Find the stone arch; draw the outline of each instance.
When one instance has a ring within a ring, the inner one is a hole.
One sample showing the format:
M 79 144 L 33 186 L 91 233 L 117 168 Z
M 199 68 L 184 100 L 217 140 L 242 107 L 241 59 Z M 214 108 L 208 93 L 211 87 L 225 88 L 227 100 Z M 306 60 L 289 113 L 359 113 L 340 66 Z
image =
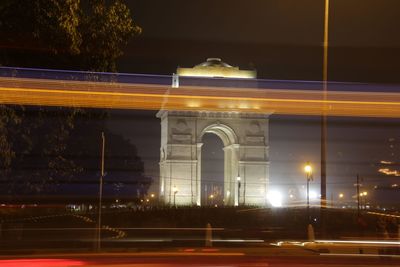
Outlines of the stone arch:
M 161 201 L 170 205 L 201 205 L 201 165 L 202 139 L 205 133 L 212 133 L 216 135 L 222 140 L 224 147 L 224 203 L 229 206 L 240 205 L 244 204 L 262 206 L 266 204 L 266 195 L 269 179 L 268 140 L 268 114 L 239 113 L 233 112 L 185 111 L 174 111 L 160 110 L 157 115 L 161 122 L 160 184 L 160 193 Z M 240 183 L 236 177 L 241 177 Z
M 197 180 L 199 184 L 199 188 L 201 188 L 201 183 L 202 179 L 201 170 L 202 163 L 201 159 L 201 153 L 202 139 L 205 133 L 212 133 L 218 136 L 222 140 L 224 147 L 223 149 L 224 153 L 224 200 L 227 205 L 239 205 L 239 199 L 238 187 L 236 179 L 239 174 L 239 150 L 238 137 L 234 130 L 226 124 L 219 122 L 215 123 L 208 121 L 198 136 L 197 145 L 200 149 L 197 150 L 197 165 L 198 169 L 197 174 Z M 197 205 L 200 205 L 202 191 L 198 191 L 198 196 L 196 202 Z
M 202 138 L 205 133 L 213 133 L 217 135 L 222 141 L 225 147 L 229 145 L 237 144 L 238 143 L 238 139 L 237 135 L 233 129 L 225 124 L 219 123 L 214 123 L 205 127 L 201 132 L 198 137 L 197 143 L 201 143 Z

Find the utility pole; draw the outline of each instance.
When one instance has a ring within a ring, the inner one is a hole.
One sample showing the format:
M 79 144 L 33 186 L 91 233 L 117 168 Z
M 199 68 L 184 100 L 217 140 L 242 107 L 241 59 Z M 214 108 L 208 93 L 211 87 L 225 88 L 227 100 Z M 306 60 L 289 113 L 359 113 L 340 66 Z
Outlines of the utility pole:
M 328 82 L 328 56 L 329 34 L 329 6 L 330 8 L 329 0 L 325 0 L 324 21 L 324 30 L 323 53 L 323 107 L 321 119 L 321 191 L 320 189 L 321 197 L 320 219 L 321 225 L 321 231 L 323 238 L 325 235 L 325 212 L 327 203 L 326 188 L 326 173 L 327 141 L 327 118 L 325 110 L 326 106 L 325 101 L 327 100 Z
M 102 200 L 103 188 L 104 168 L 104 164 L 105 144 L 105 136 L 103 131 L 101 136 L 102 138 L 101 161 L 101 172 L 99 184 L 99 197 L 98 212 L 98 216 L 97 235 L 97 250 L 100 251 L 101 249 L 101 227 L 102 207 Z
M 357 184 L 356 182 L 357 190 L 357 217 L 360 218 L 360 181 L 358 173 L 357 175 Z

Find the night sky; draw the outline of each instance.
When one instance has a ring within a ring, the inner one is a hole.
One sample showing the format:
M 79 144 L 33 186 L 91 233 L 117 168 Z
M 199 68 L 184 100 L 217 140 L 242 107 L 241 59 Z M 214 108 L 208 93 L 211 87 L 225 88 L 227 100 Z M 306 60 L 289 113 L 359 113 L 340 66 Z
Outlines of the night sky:
M 322 63 L 323 13 L 324 1 L 311 0 L 189 1 L 182 0 L 162 1 L 149 0 L 145 1 L 129 1 L 135 20 L 143 29 L 142 35 L 132 40 L 119 62 L 119 71 L 131 73 L 172 74 L 178 66 L 191 67 L 203 61 L 208 57 L 220 57 L 227 63 L 245 68 L 256 68 L 259 78 L 271 79 L 321 80 Z M 330 30 L 329 79 L 335 81 L 382 83 L 399 83 L 398 66 L 400 59 L 400 36 L 398 32 L 400 24 L 400 3 L 395 0 L 332 0 L 331 5 Z M 381 175 L 377 172 L 381 160 L 399 161 L 400 126 L 398 120 L 330 118 L 328 132 L 328 198 L 335 197 L 337 192 L 344 192 L 348 196 L 354 193 L 354 185 L 357 173 L 364 177 L 364 184 L 370 188 L 375 185 L 389 185 L 400 180 Z M 284 191 L 294 188 L 300 190 L 304 183 L 302 164 L 310 160 L 315 166 L 313 190 L 319 191 L 319 179 L 320 123 L 318 118 L 311 117 L 271 115 L 270 127 L 271 188 Z M 160 124 L 154 112 L 138 112 L 114 111 L 108 126 L 117 133 L 121 133 L 138 146 L 139 153 L 144 160 L 146 173 L 154 177 L 158 176 Z M 216 137 L 209 137 L 205 142 L 205 162 L 208 158 L 208 169 L 203 171 L 203 176 L 214 170 L 210 177 L 223 176 L 221 168 L 223 153 Z
M 171 74 L 179 66 L 192 66 L 203 61 L 208 57 L 220 57 L 228 63 L 244 68 L 253 66 L 257 69 L 259 78 L 278 79 L 321 80 L 324 0 L 262 0 L 240 1 L 236 0 L 204 1 L 187 1 L 181 0 L 159 1 L 155 0 L 141 1 L 128 1 L 137 23 L 144 28 L 141 36 L 132 41 L 120 63 L 120 71 L 127 72 L 161 74 Z M 396 0 L 332 0 L 331 4 L 330 29 L 330 80 L 343 81 L 399 82 L 398 65 L 400 58 L 400 2 Z

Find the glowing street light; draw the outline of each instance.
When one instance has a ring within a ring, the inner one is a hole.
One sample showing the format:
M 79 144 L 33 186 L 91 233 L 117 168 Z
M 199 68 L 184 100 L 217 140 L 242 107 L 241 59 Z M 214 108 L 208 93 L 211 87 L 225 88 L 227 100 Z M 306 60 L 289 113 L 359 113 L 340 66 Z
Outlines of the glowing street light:
M 312 175 L 312 165 L 311 167 L 310 162 L 307 162 L 305 166 L 304 165 L 304 170 L 306 174 L 307 186 L 307 211 L 308 221 L 309 223 L 311 219 L 310 217 L 309 200 L 310 200 L 309 183 L 313 180 Z
M 339 197 L 341 200 L 344 196 L 344 194 L 343 193 L 339 193 Z
M 304 170 L 307 174 L 311 174 L 312 172 L 312 168 L 309 162 L 308 161 L 304 168 Z

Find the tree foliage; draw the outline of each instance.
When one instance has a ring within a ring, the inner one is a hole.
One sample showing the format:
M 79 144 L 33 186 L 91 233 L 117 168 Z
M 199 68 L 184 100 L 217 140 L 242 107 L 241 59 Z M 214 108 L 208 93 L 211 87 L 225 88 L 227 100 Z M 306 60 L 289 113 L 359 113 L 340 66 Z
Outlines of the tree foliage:
M 8 193 L 39 192 L 44 188 L 46 184 L 52 183 L 61 177 L 65 179 L 77 172 L 78 168 L 74 162 L 65 157 L 66 145 L 71 132 L 74 127 L 74 119 L 79 110 L 69 110 L 61 108 L 26 108 L 18 106 L 1 106 L 0 111 L 0 129 L 1 151 L 0 158 L 2 163 L 0 167 L 0 178 L 2 182 L 7 184 L 7 189 Z
M 105 127 L 103 118 L 96 112 L 90 112 L 90 119 L 88 119 L 88 114 L 78 116 L 68 147 L 66 151 L 67 158 L 72 159 L 82 169 L 73 177 L 72 182 L 90 184 L 97 184 L 100 176 L 101 148 L 102 141 L 100 132 L 104 132 L 105 136 L 105 178 L 104 176 L 105 192 L 109 195 L 112 190 L 115 195 L 129 188 L 131 197 L 141 197 L 146 193 L 152 180 L 148 177 L 144 176 L 144 163 L 138 155 L 136 147 L 120 135 L 114 134 Z
M 131 37 L 141 33 L 141 28 L 134 23 L 130 9 L 120 0 L 38 0 L 34 1 L 16 0 L 3 0 L 0 4 L 0 30 L 3 36 L 3 46 L 9 48 L 4 51 L 0 63 L 4 65 L 12 65 L 37 67 L 69 68 L 96 71 L 116 71 L 116 59 L 123 54 L 123 49 Z M 18 53 L 25 55 L 18 58 Z M 30 60 L 25 60 L 27 55 Z
M 134 24 L 127 6 L 120 1 L 115 1 L 110 5 L 106 5 L 104 0 L 91 0 L 90 3 L 90 7 L 85 15 L 82 16 L 81 30 L 83 38 L 82 40 L 81 51 L 85 60 L 84 65 L 87 66 L 95 66 L 95 69 L 91 68 L 92 70 L 103 71 L 115 71 L 116 67 L 115 63 L 117 58 L 122 55 L 122 47 L 127 44 L 127 40 L 133 35 L 141 33 L 141 28 Z

